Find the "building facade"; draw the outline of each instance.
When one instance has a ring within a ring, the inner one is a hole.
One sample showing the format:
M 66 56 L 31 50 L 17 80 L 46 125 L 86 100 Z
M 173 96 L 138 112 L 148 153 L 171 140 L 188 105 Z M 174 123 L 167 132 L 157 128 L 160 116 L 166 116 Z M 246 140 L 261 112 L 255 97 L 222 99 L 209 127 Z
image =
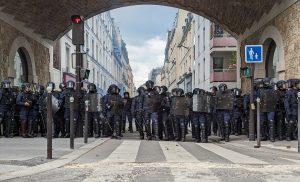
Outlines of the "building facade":
M 163 69 L 161 76 L 162 84 L 166 85 L 170 90 L 176 87 L 181 88 L 186 92 L 190 92 L 195 88 L 199 88 L 209 90 L 212 86 L 216 86 L 223 82 L 227 84 L 229 88 L 233 88 L 237 86 L 236 81 L 237 81 L 236 62 L 237 41 L 228 33 L 219 26 L 200 16 L 183 10 L 178 10 L 173 27 L 168 33 L 168 38 L 165 53 L 165 59 Z
M 122 71 L 126 68 L 130 68 L 128 54 L 123 54 L 125 52 L 121 50 L 126 48 L 122 39 L 120 33 L 113 20 L 109 12 L 105 12 L 88 19 L 85 23 L 85 43 L 81 51 L 86 53 L 86 61 L 84 61 L 84 67 L 90 70 L 90 74 L 88 79 L 83 81 L 85 86 L 89 83 L 95 83 L 100 94 L 104 95 L 111 84 L 116 84 L 121 90 L 123 92 L 132 90 L 134 85 L 129 85 L 129 80 L 133 80 L 132 75 L 128 74 L 131 70 Z M 75 81 L 75 62 L 72 54 L 75 52 L 75 47 L 72 43 L 72 33 L 70 31 L 59 40 L 54 47 L 53 75 L 53 81 L 57 84 L 71 80 Z M 126 72 L 126 75 L 130 75 L 132 77 L 126 76 L 123 79 L 123 72 Z

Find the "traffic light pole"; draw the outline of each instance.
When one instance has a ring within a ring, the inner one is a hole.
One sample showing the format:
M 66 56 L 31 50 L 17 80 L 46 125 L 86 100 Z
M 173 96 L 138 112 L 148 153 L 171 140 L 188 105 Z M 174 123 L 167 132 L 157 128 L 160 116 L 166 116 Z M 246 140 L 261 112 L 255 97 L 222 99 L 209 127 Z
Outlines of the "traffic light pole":
M 254 67 L 255 69 L 254 64 L 251 64 L 251 78 L 250 76 L 251 81 L 251 85 L 250 100 L 250 104 L 249 121 L 250 119 L 249 124 L 249 140 L 251 141 L 255 141 L 255 127 L 254 112 L 254 108 L 255 110 L 254 105 L 255 107 L 254 102 L 255 102 L 254 99 Z
M 76 45 L 76 93 L 79 94 L 81 89 L 81 77 L 80 75 L 81 69 L 83 66 L 81 55 L 79 54 L 81 51 L 81 45 Z
M 52 159 L 52 125 L 53 121 L 52 108 L 52 95 L 51 90 L 49 90 L 47 89 L 48 94 L 47 97 L 47 159 Z

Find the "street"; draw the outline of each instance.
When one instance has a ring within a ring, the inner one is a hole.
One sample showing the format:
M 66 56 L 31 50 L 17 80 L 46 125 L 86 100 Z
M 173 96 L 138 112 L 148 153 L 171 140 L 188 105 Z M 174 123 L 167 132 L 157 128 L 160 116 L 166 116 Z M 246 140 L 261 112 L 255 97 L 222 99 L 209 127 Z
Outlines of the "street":
M 261 149 L 254 149 L 255 142 L 250 142 L 243 136 L 237 137 L 233 137 L 232 142 L 226 143 L 220 142 L 218 137 L 210 137 L 210 143 L 193 143 L 189 134 L 187 142 L 152 141 L 138 140 L 137 132 L 132 134 L 125 134 L 124 139 L 120 140 L 106 139 L 86 153 L 69 163 L 55 169 L 19 178 L 12 179 L 7 181 L 90 181 L 190 181 L 252 181 L 256 182 L 261 181 L 294 181 L 300 177 L 300 157 L 296 150 L 296 142 L 278 142 L 274 143 L 264 142 Z

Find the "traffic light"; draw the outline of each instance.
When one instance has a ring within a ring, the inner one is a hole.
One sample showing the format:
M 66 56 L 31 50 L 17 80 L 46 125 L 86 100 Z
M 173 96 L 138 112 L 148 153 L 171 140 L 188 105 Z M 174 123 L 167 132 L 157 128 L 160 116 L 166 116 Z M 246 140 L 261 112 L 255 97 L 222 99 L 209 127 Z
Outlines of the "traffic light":
M 80 74 L 81 79 L 84 80 L 89 78 L 90 70 L 86 69 L 81 69 Z
M 251 77 L 251 68 L 249 66 L 245 66 L 247 67 L 241 68 L 241 72 L 239 73 L 241 73 L 241 77 L 246 77 L 247 78 Z
M 72 29 L 72 43 L 75 45 L 84 45 L 84 23 L 83 18 L 79 15 L 73 15 L 72 17 L 71 15 Z

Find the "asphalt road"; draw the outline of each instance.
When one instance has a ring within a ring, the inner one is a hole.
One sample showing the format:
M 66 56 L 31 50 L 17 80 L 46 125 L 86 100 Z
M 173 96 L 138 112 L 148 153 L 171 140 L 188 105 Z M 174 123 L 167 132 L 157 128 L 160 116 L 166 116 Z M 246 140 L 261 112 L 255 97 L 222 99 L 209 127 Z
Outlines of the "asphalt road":
M 253 143 L 239 138 L 235 138 L 229 143 L 225 143 L 212 139 L 206 144 L 192 142 L 189 135 L 189 142 L 175 142 L 138 140 L 137 133 L 132 134 L 126 134 L 123 140 L 112 140 L 111 138 L 71 163 L 59 168 L 30 176 L 14 179 L 9 181 L 31 182 L 50 181 L 48 182 L 67 181 L 84 181 L 88 182 L 95 181 L 165 181 L 191 182 L 196 181 L 210 181 L 239 182 L 282 181 L 288 181 L 295 182 L 300 180 L 300 155 L 294 151 L 285 149 L 274 144 L 268 144 L 264 147 L 257 149 L 253 149 Z

